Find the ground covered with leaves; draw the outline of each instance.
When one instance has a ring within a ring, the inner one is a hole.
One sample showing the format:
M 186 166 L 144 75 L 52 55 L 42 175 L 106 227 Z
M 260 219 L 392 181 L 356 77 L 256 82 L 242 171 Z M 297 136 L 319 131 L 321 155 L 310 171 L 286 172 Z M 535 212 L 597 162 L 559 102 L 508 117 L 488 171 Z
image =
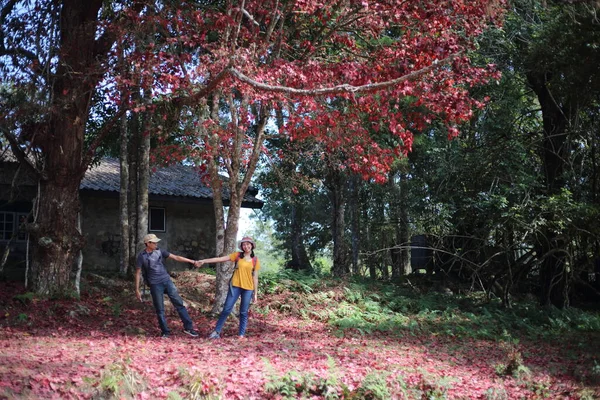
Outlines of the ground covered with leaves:
M 150 300 L 140 304 L 135 298 L 131 281 L 90 274 L 83 279 L 80 300 L 42 300 L 25 292 L 21 284 L 6 282 L 0 283 L 0 398 L 30 398 L 253 399 L 276 398 L 381 399 L 591 399 L 600 397 L 599 316 L 574 310 L 540 310 L 525 304 L 507 312 L 491 302 L 470 297 L 442 295 L 408 287 L 344 281 L 285 273 L 262 276 L 259 302 L 251 308 L 247 340 L 236 339 L 237 321 L 230 316 L 222 340 L 206 340 L 216 320 L 209 312 L 214 291 L 214 276 L 194 271 L 180 272 L 174 279 L 202 336 L 194 339 L 181 332 L 181 324 L 172 308 L 167 309 L 173 335 L 168 339 L 159 339 L 155 315 Z

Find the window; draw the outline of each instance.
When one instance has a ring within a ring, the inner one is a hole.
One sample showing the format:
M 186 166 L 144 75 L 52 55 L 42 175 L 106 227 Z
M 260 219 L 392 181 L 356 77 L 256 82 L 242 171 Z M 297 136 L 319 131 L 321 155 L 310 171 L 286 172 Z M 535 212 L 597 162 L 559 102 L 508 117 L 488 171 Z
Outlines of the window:
M 15 218 L 15 214 L 11 212 L 0 212 L 0 240 L 6 240 L 6 241 L 10 240 L 14 232 L 15 226 L 14 220 Z
M 28 237 L 28 234 L 25 228 L 25 225 L 28 221 L 29 214 L 25 213 L 18 213 L 17 216 L 18 225 L 17 226 L 17 241 L 26 241 Z
M 149 231 L 153 231 L 164 232 L 166 231 L 166 214 L 164 208 L 155 208 L 151 207 L 149 214 Z

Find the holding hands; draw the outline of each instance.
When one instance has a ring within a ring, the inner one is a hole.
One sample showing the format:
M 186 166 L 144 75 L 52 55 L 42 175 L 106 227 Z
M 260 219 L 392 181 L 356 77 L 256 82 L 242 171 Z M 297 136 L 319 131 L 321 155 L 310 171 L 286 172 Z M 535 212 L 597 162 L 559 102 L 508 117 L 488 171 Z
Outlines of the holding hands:
M 198 260 L 194 261 L 193 265 L 198 268 L 202 267 L 205 262 L 203 261 L 205 260 Z

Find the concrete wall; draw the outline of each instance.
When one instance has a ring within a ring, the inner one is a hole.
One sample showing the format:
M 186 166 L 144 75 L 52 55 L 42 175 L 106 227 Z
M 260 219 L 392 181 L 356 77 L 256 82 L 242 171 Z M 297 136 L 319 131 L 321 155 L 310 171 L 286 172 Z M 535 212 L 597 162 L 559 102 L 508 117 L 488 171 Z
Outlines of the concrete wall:
M 212 203 L 203 203 L 156 201 L 150 200 L 150 207 L 158 207 L 165 208 L 166 220 L 166 232 L 154 232 L 161 240 L 159 247 L 178 255 L 193 259 L 214 255 L 215 243 L 215 218 Z M 118 198 L 106 197 L 91 197 L 87 195 L 81 197 L 82 205 L 82 230 L 87 242 L 83 254 L 84 258 L 83 267 L 84 271 L 97 270 L 119 271 L 119 258 L 120 236 Z M 169 260 L 166 265 L 169 270 L 180 270 L 187 269 L 188 265 Z

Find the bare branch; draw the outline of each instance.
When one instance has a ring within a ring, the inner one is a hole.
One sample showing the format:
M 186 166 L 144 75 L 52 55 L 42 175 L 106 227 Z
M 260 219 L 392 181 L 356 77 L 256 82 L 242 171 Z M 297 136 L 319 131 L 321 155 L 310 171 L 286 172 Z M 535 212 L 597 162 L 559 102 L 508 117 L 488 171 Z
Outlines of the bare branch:
M 353 86 L 348 84 L 344 84 L 331 87 L 311 89 L 300 89 L 289 87 L 265 84 L 257 81 L 245 75 L 233 67 L 229 69 L 230 73 L 239 80 L 257 89 L 272 92 L 286 93 L 296 95 L 315 96 L 328 95 L 347 92 L 347 93 L 372 92 L 394 86 L 400 83 L 411 80 L 426 74 L 440 66 L 447 63 L 458 56 L 462 54 L 462 51 L 453 54 L 442 60 L 421 69 L 395 79 L 376 83 L 357 86 Z
M 242 7 L 242 12 L 251 22 L 257 26 L 261 26 L 260 25 L 254 18 L 246 9 Z
M 40 177 L 42 179 L 46 179 L 45 174 L 36 167 L 27 156 L 19 144 L 18 138 L 8 129 L 0 125 L 0 129 L 8 141 L 10 145 L 13 155 L 16 157 L 20 164 L 25 164 L 30 166 L 32 170 L 36 172 Z
M 201 89 L 191 95 L 179 97 L 172 100 L 173 104 L 178 106 L 189 105 L 193 105 L 213 92 L 216 87 L 220 84 L 222 80 L 226 78 L 230 73 L 230 66 L 228 66 L 220 72 L 205 86 Z

